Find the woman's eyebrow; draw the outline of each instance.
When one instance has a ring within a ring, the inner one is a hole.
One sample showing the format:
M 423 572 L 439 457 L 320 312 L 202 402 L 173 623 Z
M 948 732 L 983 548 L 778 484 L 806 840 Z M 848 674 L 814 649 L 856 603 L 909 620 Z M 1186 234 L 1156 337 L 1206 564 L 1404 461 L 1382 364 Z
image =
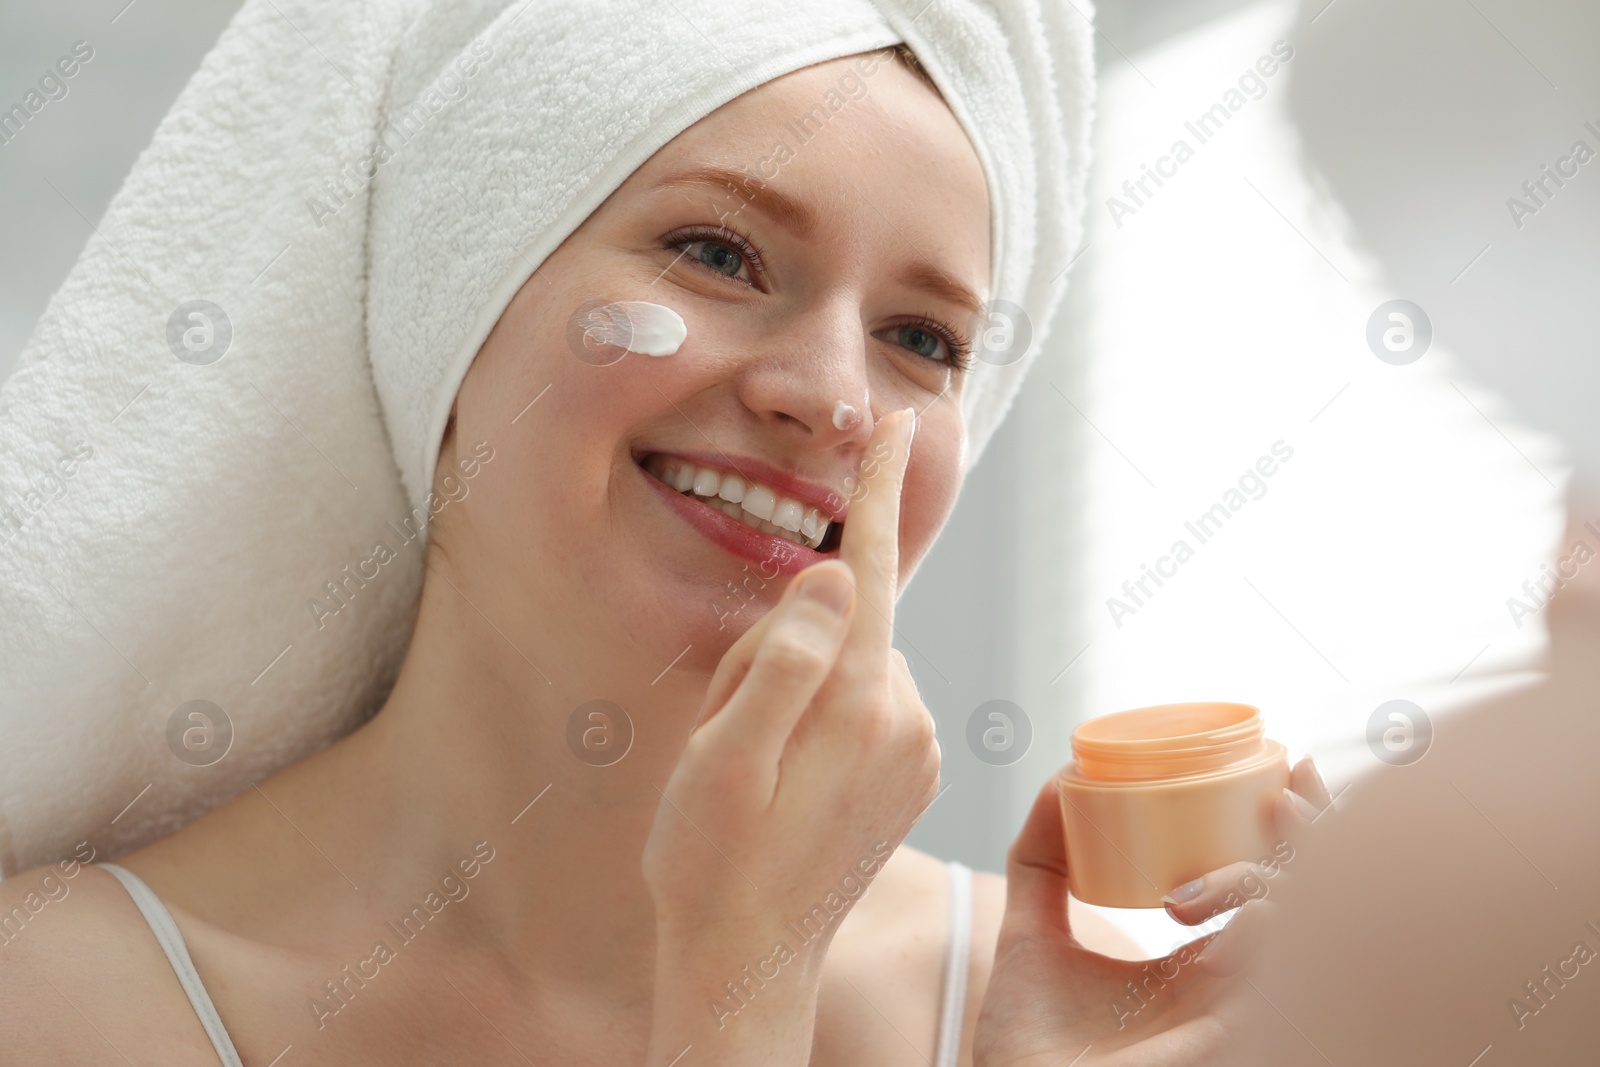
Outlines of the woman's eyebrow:
M 796 236 L 805 239 L 811 236 L 817 225 L 817 216 L 809 207 L 798 200 L 740 171 L 716 166 L 707 166 L 664 178 L 657 188 L 685 185 L 708 186 L 724 192 L 731 192 L 747 204 L 756 208 Z
M 975 316 L 982 316 L 984 309 L 983 302 L 970 289 L 942 270 L 924 261 L 917 261 L 906 267 L 897 277 L 901 282 L 912 287 L 921 289 L 936 297 L 955 303 Z
M 801 201 L 761 180 L 739 170 L 712 165 L 708 165 L 665 177 L 656 187 L 704 186 L 735 195 L 745 204 L 755 208 L 802 240 L 810 238 L 818 226 L 818 215 Z M 903 284 L 920 289 L 937 298 L 954 303 L 976 316 L 983 313 L 983 303 L 974 292 L 945 271 L 925 261 L 917 261 L 904 268 L 897 277 Z

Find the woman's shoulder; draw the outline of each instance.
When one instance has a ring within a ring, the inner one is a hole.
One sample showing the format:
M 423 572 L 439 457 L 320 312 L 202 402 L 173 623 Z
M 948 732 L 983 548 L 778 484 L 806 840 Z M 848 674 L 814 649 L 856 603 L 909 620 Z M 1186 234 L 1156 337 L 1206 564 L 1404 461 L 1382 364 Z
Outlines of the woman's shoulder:
M 100 1063 L 124 1058 L 145 1059 L 155 1050 L 163 1062 L 175 1064 L 214 1064 L 216 1057 L 163 951 L 129 894 L 109 871 L 88 863 L 70 860 L 13 874 L 0 881 L 0 1016 L 9 1020 L 0 1063 Z
M 844 1067 L 869 1063 L 928 1067 L 937 1046 L 941 1002 L 946 979 L 944 961 L 951 928 L 950 864 L 918 850 L 903 846 L 894 853 L 844 921 L 828 953 L 812 1067 Z M 975 869 L 971 874 L 969 941 L 959 1066 L 970 1067 L 973 1032 L 990 979 L 1006 904 L 1006 879 L 1000 875 Z M 1139 947 L 1127 934 L 1088 907 L 1073 908 L 1073 938 L 1086 948 L 1117 959 L 1140 959 Z
M 813 1067 L 842 1067 L 847 1064 L 926 1065 L 932 1061 L 939 1037 L 941 1001 L 946 983 L 945 958 L 951 930 L 951 865 L 916 849 L 902 846 L 890 857 L 847 916 L 830 947 L 819 1005 Z M 962 1064 L 969 1064 L 971 1035 L 987 984 L 1005 901 L 1005 879 L 992 873 L 973 870 L 962 1028 Z

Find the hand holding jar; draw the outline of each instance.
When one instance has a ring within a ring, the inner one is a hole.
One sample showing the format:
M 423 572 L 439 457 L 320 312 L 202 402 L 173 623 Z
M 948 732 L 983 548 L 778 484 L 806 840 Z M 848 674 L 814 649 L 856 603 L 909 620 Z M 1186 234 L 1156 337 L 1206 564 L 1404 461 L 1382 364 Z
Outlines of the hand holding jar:
M 1331 798 L 1309 758 L 1290 769 L 1282 746 L 1265 738 L 1257 710 L 1243 705 L 1201 703 L 1140 709 L 1085 722 L 1074 734 L 1074 760 L 1042 789 L 1008 857 L 1007 908 L 974 1045 L 975 1067 L 1057 1064 L 1160 1067 L 1213 1062 L 1227 1034 L 1225 981 L 1248 953 L 1267 899 L 1259 887 L 1275 876 Z M 1191 926 L 1243 904 L 1228 928 L 1149 962 L 1102 957 L 1076 943 L 1067 911 L 1068 888 L 1084 902 L 1116 907 L 1166 907 L 1174 919 Z

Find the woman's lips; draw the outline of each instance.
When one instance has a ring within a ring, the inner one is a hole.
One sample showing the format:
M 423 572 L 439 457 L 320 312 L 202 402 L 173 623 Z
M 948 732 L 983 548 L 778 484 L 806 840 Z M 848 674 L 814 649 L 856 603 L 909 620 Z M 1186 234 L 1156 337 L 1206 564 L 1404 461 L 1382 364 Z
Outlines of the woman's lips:
M 736 556 L 759 567 L 763 577 L 795 574 L 813 564 L 837 555 L 837 551 L 822 553 L 783 538 L 764 533 L 692 497 L 678 492 L 636 464 L 639 474 L 670 508 L 709 540 Z

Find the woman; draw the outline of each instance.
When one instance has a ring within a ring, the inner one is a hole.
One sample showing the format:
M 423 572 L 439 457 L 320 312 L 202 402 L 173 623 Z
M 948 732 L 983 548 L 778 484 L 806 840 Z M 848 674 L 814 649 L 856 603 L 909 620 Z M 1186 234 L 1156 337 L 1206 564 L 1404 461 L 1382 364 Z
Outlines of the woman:
M 946 866 L 899 843 L 937 791 L 939 755 L 930 717 L 892 640 L 894 599 L 949 515 L 970 453 L 963 410 L 975 314 L 992 295 L 990 178 L 959 120 L 906 49 L 768 181 L 747 179 L 783 117 L 807 113 L 859 57 L 825 59 L 770 79 L 693 123 L 640 165 L 520 285 L 467 367 L 426 474 L 445 506 L 432 521 L 416 625 L 394 688 L 368 724 L 115 865 L 75 873 L 71 903 L 43 911 L 0 954 L 9 1049 L 16 1062 L 309 1063 L 639 1063 L 906 1064 L 981 1063 L 1114 1062 L 1197 1062 L 1222 1032 L 1205 979 L 1188 966 L 1134 1027 L 1109 1007 L 1141 969 L 1081 949 L 1066 926 L 1062 827 L 1048 786 L 1012 851 L 1008 881 L 977 876 L 965 996 L 941 1023 L 947 917 Z M 651 359 L 590 331 L 594 306 L 643 301 L 673 309 L 687 332 L 672 354 Z M 731 484 L 818 509 L 838 530 L 780 534 L 708 501 Z M 1244 865 L 1209 876 L 1172 913 L 1195 924 L 1223 907 Z M 43 867 L 0 882 L 0 910 L 10 911 L 52 871 Z M 622 756 L 595 761 L 586 731 L 630 731 Z M 182 937 L 162 937 L 160 910 L 140 911 L 141 885 L 153 890 Z M 170 947 L 181 940 L 196 973 L 186 987 Z M 1299 768 L 1296 789 L 1325 803 L 1310 767 Z M 472 491 L 448 491 L 459 471 Z

